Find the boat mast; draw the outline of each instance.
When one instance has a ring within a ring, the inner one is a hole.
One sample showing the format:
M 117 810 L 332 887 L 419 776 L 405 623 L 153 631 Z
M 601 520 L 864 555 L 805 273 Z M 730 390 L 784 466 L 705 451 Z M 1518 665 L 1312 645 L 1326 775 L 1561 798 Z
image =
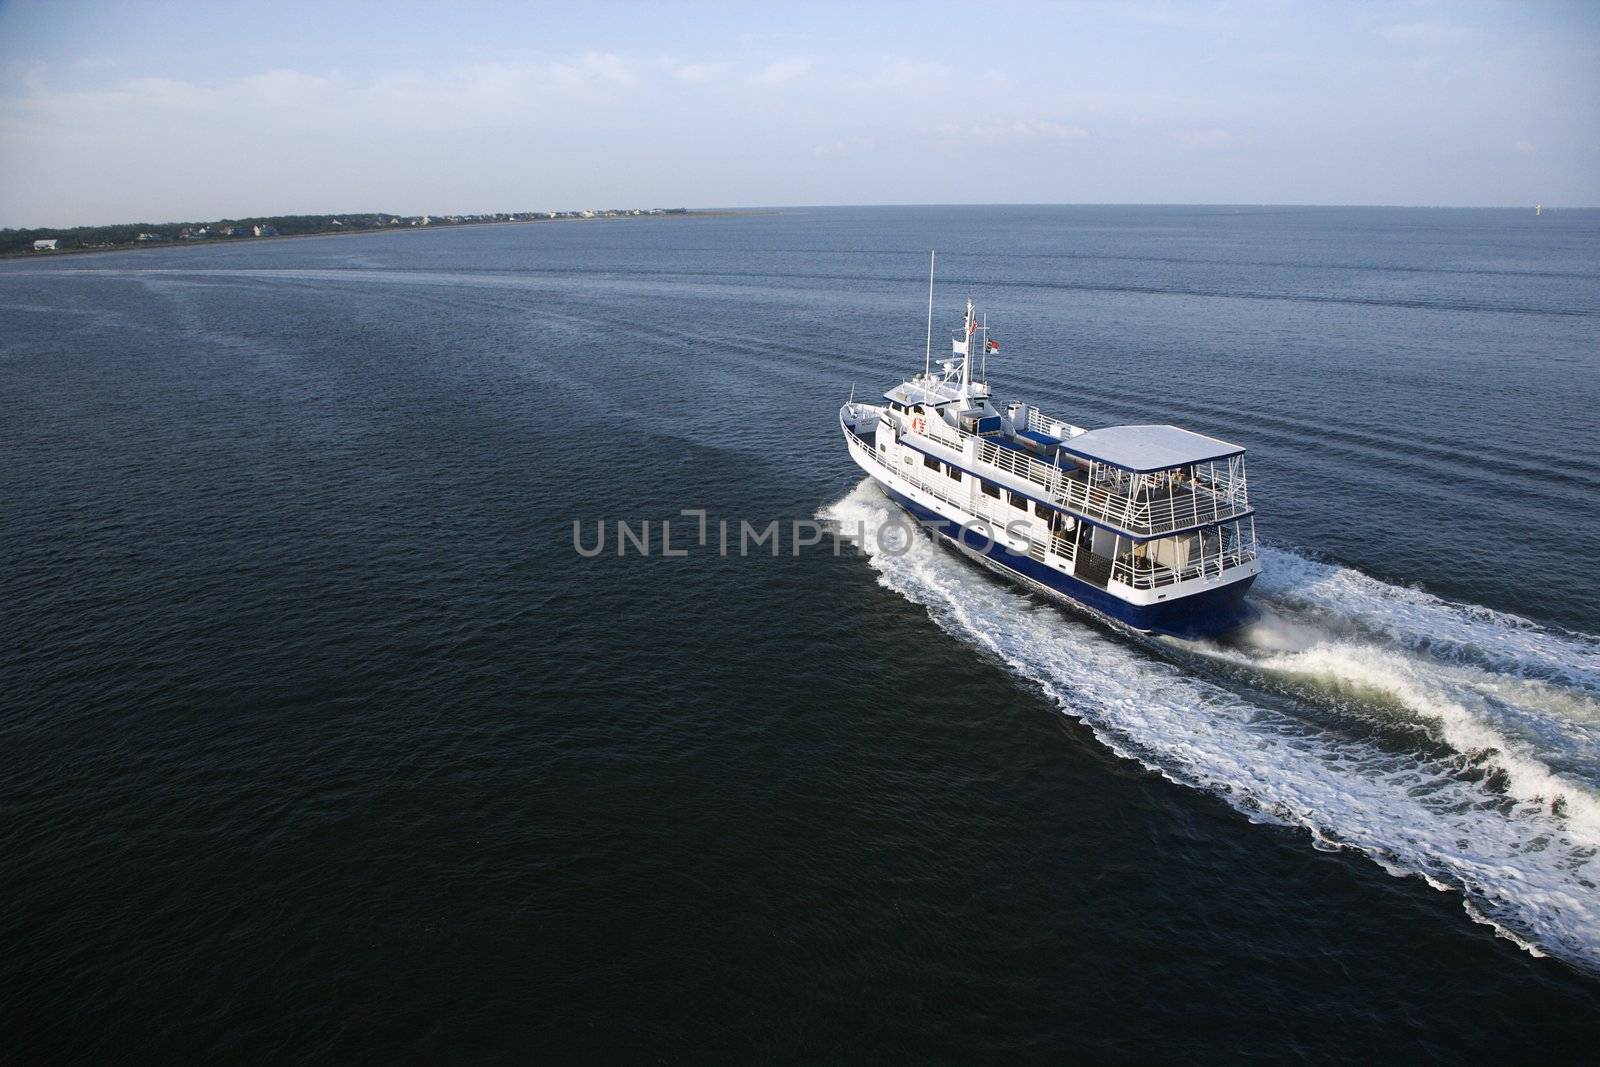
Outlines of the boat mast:
M 969 295 L 967 300 L 963 329 L 962 367 L 960 393 L 963 408 L 968 404 L 968 387 L 970 379 L 970 343 L 973 335 L 974 311 L 973 303 Z
M 930 250 L 930 269 L 927 320 L 927 330 L 925 352 L 925 371 L 924 378 L 925 384 L 931 377 L 931 326 L 933 314 L 933 298 L 935 250 Z

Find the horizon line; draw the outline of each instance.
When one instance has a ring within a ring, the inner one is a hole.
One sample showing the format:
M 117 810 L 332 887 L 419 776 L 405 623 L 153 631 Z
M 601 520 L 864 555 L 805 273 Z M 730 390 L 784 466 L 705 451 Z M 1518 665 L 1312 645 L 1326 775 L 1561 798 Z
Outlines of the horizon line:
M 1553 204 L 1540 202 L 1508 204 L 1447 204 L 1202 201 L 1017 201 L 907 202 L 903 201 L 770 204 L 724 204 L 677 208 L 689 212 L 767 211 L 868 208 L 980 208 L 1039 207 L 1218 208 L 1335 209 L 1506 211 L 1542 209 L 1548 211 L 1600 211 L 1600 205 Z M 631 208 L 544 208 L 490 211 L 480 210 L 432 211 L 413 214 L 374 210 L 344 211 L 314 211 L 300 210 L 219 216 L 215 219 L 172 219 L 157 223 L 142 218 L 124 221 L 59 224 L 6 225 L 0 231 L 54 230 L 132 225 L 168 226 L 202 222 L 281 218 L 298 216 L 387 215 L 403 218 L 430 216 L 514 214 L 543 214 L 555 209 L 562 212 L 635 210 Z

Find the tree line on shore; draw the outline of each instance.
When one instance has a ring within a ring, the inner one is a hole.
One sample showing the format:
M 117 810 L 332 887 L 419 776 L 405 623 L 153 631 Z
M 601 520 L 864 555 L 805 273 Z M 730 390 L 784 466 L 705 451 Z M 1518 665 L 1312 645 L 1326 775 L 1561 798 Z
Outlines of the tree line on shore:
M 563 212 L 523 212 L 435 216 L 403 216 L 386 213 L 269 216 L 199 222 L 137 223 L 59 228 L 0 229 L 0 255 L 35 251 L 35 242 L 54 242 L 53 251 L 107 248 L 179 241 L 241 240 L 263 237 L 380 230 L 427 226 L 536 221 L 560 218 L 628 217 L 639 215 L 684 214 L 686 208 Z

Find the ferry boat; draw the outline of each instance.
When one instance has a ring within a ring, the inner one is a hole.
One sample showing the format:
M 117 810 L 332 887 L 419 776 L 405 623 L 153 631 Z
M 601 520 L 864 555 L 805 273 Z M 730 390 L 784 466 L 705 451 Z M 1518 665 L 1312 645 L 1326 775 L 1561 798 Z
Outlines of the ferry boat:
M 1080 605 L 1140 631 L 1191 640 L 1218 636 L 1250 620 L 1245 594 L 1260 571 L 1253 511 L 1248 502 L 1244 448 L 1172 425 L 1119 425 L 1085 430 L 1018 400 L 1000 409 L 991 398 L 986 356 L 1000 349 L 970 299 L 951 354 L 932 367 L 932 282 L 925 370 L 887 391 L 878 405 L 850 399 L 839 411 L 840 425 L 851 456 L 897 503 L 958 550 L 1031 590 Z M 979 374 L 973 375 L 973 345 L 983 357 Z

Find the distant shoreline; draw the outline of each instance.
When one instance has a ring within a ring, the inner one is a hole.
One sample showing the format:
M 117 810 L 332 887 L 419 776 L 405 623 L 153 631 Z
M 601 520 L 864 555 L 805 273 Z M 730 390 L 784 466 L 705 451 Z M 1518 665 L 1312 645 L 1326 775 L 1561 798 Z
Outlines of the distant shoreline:
M 656 214 L 632 214 L 598 215 L 588 218 L 573 216 L 497 220 L 491 219 L 457 222 L 431 222 L 427 224 L 350 228 L 332 228 L 302 233 L 190 239 L 169 239 L 149 242 L 133 241 L 110 246 L 45 250 L 25 249 L 0 253 L 0 260 L 34 259 L 47 260 L 61 257 L 178 248 L 215 247 L 297 240 L 427 232 L 448 229 L 567 223 L 615 223 L 631 221 L 682 219 L 701 217 L 750 216 L 774 214 L 773 211 L 731 209 L 686 209 Z

